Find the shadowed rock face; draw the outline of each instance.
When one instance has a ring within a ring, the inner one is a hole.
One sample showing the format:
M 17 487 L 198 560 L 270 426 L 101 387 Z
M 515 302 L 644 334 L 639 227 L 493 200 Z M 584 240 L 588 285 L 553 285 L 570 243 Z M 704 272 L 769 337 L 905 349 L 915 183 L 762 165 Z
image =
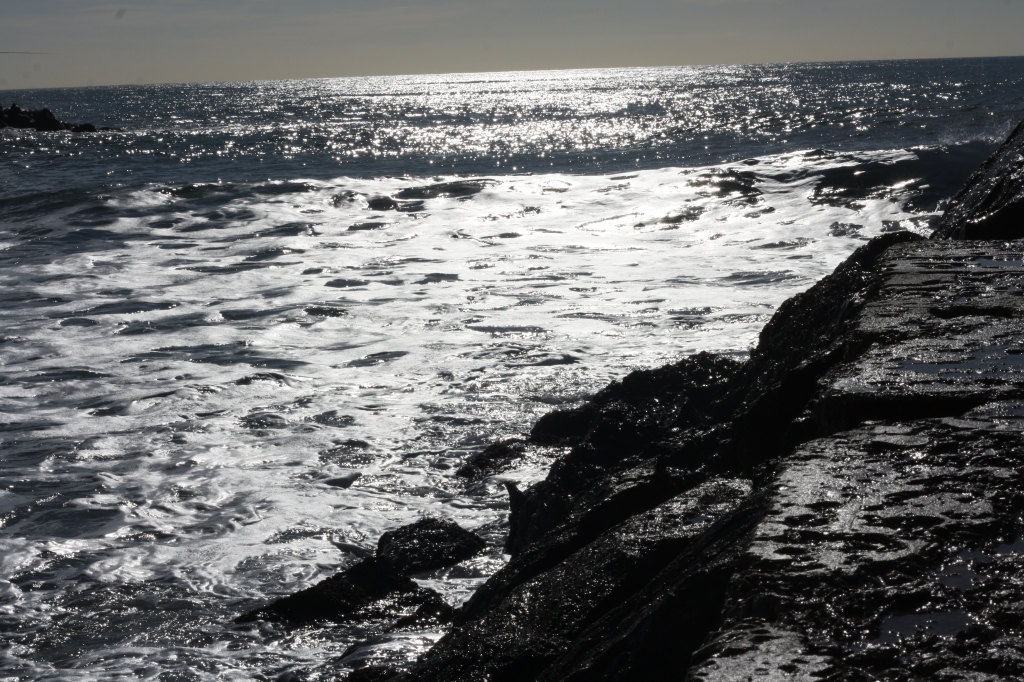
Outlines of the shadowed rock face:
M 397 572 L 386 559 L 370 558 L 307 589 L 286 597 L 238 618 L 236 622 L 251 622 L 259 619 L 275 621 L 304 622 L 357 620 L 362 621 L 393 620 L 413 614 L 420 607 L 441 600 L 436 592 L 421 588 L 407 577 Z
M 417 673 L 427 679 L 481 679 L 489 673 L 499 680 L 532 679 L 556 658 L 586 627 L 615 608 L 637 587 L 651 580 L 718 520 L 732 514 L 751 491 L 749 480 L 717 478 L 673 498 L 614 527 L 549 570 L 518 584 L 469 626 L 456 629 L 443 646 L 436 649 L 421 660 Z
M 376 556 L 365 559 L 311 587 L 243 615 L 235 622 L 244 623 L 259 620 L 284 621 L 293 623 L 359 621 L 385 629 L 434 626 L 451 621 L 454 611 L 436 591 L 421 587 L 408 577 L 416 573 L 451 566 L 474 556 L 484 548 L 485 542 L 477 535 L 462 528 L 453 522 L 428 518 L 383 534 L 380 539 Z
M 932 238 L 955 239 L 1024 239 L 1024 122 L 1014 130 L 1003 146 L 976 171 L 952 201 L 934 233 Z
M 408 575 L 450 566 L 472 557 L 484 549 L 485 543 L 483 539 L 453 522 L 427 517 L 415 523 L 383 534 L 378 543 L 377 555 L 389 561 L 400 574 Z
M 925 679 L 1021 679 L 1024 674 L 1024 592 L 1020 584 L 1024 553 L 1012 544 L 1024 506 L 1021 466 L 1024 461 L 1024 418 L 1024 402 L 992 403 L 963 417 L 869 424 L 827 439 L 812 441 L 788 457 L 773 485 L 771 504 L 728 587 L 724 626 L 699 654 L 691 679 L 703 682 L 737 680 L 761 667 L 776 671 L 777 679 L 882 680 Z
M 554 464 L 548 477 L 520 498 L 513 496 L 507 550 L 516 557 L 543 537 L 567 533 L 584 539 L 635 513 L 651 508 L 677 492 L 670 473 L 658 464 L 659 458 L 682 439 L 689 443 L 698 441 L 705 430 L 712 426 L 727 382 L 735 376 L 741 365 L 734 361 L 704 352 L 670 366 L 636 372 L 602 390 L 590 403 L 572 412 L 556 412 L 540 420 L 530 436 L 534 442 L 575 445 L 569 454 Z

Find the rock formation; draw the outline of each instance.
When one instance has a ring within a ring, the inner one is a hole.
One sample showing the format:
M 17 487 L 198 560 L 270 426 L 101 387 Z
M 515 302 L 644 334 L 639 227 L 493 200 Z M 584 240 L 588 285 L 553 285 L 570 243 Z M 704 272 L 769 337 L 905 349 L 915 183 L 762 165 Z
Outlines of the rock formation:
M 379 540 L 376 556 L 367 558 L 311 587 L 240 616 L 235 622 L 243 623 L 257 620 L 284 621 L 294 623 L 329 621 L 381 622 L 388 630 L 450 622 L 453 612 L 437 592 L 417 585 L 409 576 L 426 571 L 447 567 L 474 556 L 484 549 L 485 543 L 480 537 L 450 521 L 428 518 L 386 533 Z
M 87 132 L 97 132 L 97 128 L 92 124 L 88 123 L 76 125 L 58 120 L 52 112 L 46 108 L 34 111 L 21 109 L 17 104 L 12 104 L 10 108 L 4 109 L 0 105 L 0 128 L 8 127 L 50 132 L 56 131 Z M 108 127 L 101 130 L 110 130 Z
M 908 232 L 888 233 L 863 245 L 829 276 L 779 307 L 745 364 L 705 352 L 661 368 L 631 373 L 577 409 L 552 412 L 539 420 L 528 439 L 498 442 L 467 461 L 457 474 L 472 484 L 505 471 L 538 450 L 564 451 L 544 480 L 523 491 L 510 483 L 509 561 L 456 612 L 407 576 L 460 561 L 481 550 L 483 541 L 454 525 L 428 519 L 382 536 L 376 557 L 239 619 L 380 621 L 385 629 L 451 624 L 447 633 L 408 670 L 366 667 L 350 673 L 352 682 L 584 682 L 786 680 L 1024 680 L 1024 246 L 1024 214 L 1024 123 L 952 201 L 932 241 Z
M 953 200 L 935 236 L 960 238 L 927 240 L 907 232 L 886 234 L 864 245 L 826 279 L 780 306 L 745 364 L 706 353 L 627 376 L 578 409 L 551 413 L 538 422 L 528 441 L 505 441 L 481 453 L 458 473 L 471 479 L 497 474 L 531 448 L 570 447 L 544 480 L 523 492 L 510 485 L 511 527 L 506 547 L 512 558 L 455 615 L 449 632 L 409 670 L 363 669 L 352 679 L 430 682 L 631 682 L 637 680 L 1024 680 L 1024 543 L 1021 539 L 1024 491 L 1024 244 L 961 239 L 1024 237 L 1020 214 L 1023 125 Z
M 475 534 L 462 528 L 456 523 L 433 518 L 424 518 L 417 522 L 383 534 L 378 543 L 377 556 L 388 560 L 399 573 L 410 575 L 451 566 L 474 556 L 485 548 L 485 541 Z
M 1024 146 L 1024 122 L 1022 122 L 997 152 L 985 162 L 981 168 L 973 174 L 951 203 L 933 237 L 961 239 L 1017 239 L 1024 235 Z

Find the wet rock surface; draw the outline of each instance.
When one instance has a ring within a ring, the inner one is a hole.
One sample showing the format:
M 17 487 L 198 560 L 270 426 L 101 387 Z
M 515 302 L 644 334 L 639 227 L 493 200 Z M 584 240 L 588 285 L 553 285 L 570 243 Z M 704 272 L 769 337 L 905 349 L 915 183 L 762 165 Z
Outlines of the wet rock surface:
M 866 305 L 862 316 L 849 336 L 851 345 L 867 349 L 854 361 L 837 365 L 824 377 L 808 415 L 822 433 L 850 427 L 869 419 L 959 415 L 977 405 L 994 400 L 1024 397 L 1024 351 L 1020 343 L 1024 322 L 1024 308 L 1021 297 L 1024 292 L 1024 250 L 1011 244 L 966 242 L 922 242 L 891 248 L 880 263 L 886 286 Z
M 1019 239 L 1024 237 L 1024 122 L 1013 131 L 1007 142 L 970 177 L 965 185 L 953 199 L 934 234 L 933 238 L 958 239 Z
M 426 518 L 417 522 L 383 534 L 378 543 L 377 556 L 388 560 L 400 574 L 409 575 L 450 566 L 470 558 L 482 551 L 486 543 L 482 538 L 452 522 L 434 518 Z
M 715 479 L 621 523 L 552 568 L 518 584 L 473 622 L 461 617 L 462 626 L 420 661 L 419 674 L 431 679 L 479 679 L 491 673 L 498 679 L 529 679 L 557 657 L 585 627 L 614 608 L 638 586 L 644 585 L 719 519 L 733 512 L 750 491 L 750 482 L 738 479 Z
M 829 277 L 780 307 L 746 364 L 704 354 L 614 383 L 581 408 L 553 413 L 539 421 L 530 439 L 493 445 L 474 475 L 520 456 L 526 447 L 571 447 L 551 469 L 547 479 L 523 491 L 510 485 L 510 561 L 455 614 L 450 631 L 416 665 L 393 680 L 623 681 L 641 679 L 1019 679 L 1024 673 L 1024 543 L 1019 542 L 1024 505 L 1021 465 L 1024 422 L 1024 249 L 1000 242 L 936 241 L 894 232 L 867 243 Z
M 376 555 L 365 559 L 311 587 L 240 616 L 235 622 L 244 623 L 262 620 L 296 623 L 356 621 L 380 624 L 386 630 L 433 626 L 450 622 L 455 612 L 436 591 L 420 586 L 408 576 L 418 573 L 451 566 L 474 556 L 484 549 L 486 543 L 482 538 L 450 521 L 428 518 L 383 534 L 380 538 Z
M 377 558 L 368 558 L 312 587 L 278 600 L 267 606 L 245 614 L 235 621 L 243 623 L 257 620 L 282 621 L 297 623 L 307 622 L 357 620 L 362 621 L 396 620 L 413 617 L 421 607 L 428 611 L 440 601 L 440 596 L 434 591 L 421 588 L 409 578 L 396 571 L 388 560 Z
M 803 679 L 857 680 L 868 679 L 1020 679 L 1024 672 L 1023 553 L 1015 542 L 1024 505 L 1020 464 L 1024 457 L 1023 420 L 1015 415 L 1024 405 L 1016 402 L 990 404 L 963 417 L 873 424 L 807 444 L 787 458 L 773 484 L 771 504 L 728 587 L 724 626 L 700 655 L 692 680 L 731 680 L 762 666 Z
M 928 239 L 906 232 L 890 232 L 865 244 L 827 278 L 780 306 L 745 364 L 704 352 L 663 368 L 632 373 L 577 409 L 552 412 L 538 421 L 528 440 L 498 442 L 466 463 L 459 475 L 472 481 L 498 475 L 533 450 L 563 448 L 546 479 L 522 491 L 510 482 L 509 561 L 454 614 L 449 632 L 409 670 L 367 669 L 357 674 L 409 682 L 628 682 L 647 679 L 732 680 L 1016 680 L 1024 678 L 1024 324 L 1024 243 L 978 240 L 985 237 L 1012 238 L 1021 228 L 1024 123 L 955 198 L 935 235 L 968 239 Z

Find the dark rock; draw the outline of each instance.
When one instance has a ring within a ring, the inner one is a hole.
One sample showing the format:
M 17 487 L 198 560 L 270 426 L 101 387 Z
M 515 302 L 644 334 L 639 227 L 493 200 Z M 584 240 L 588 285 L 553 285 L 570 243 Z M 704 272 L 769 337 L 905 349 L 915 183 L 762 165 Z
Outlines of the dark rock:
M 659 486 L 653 479 L 653 461 L 668 450 L 686 434 L 692 443 L 699 442 L 701 431 L 715 424 L 714 416 L 728 384 L 742 366 L 738 362 L 712 354 L 702 353 L 669 366 L 635 372 L 604 389 L 587 404 L 572 413 L 562 412 L 558 418 L 561 429 L 550 422 L 538 424 L 543 434 L 536 437 L 542 442 L 571 443 L 580 433 L 584 434 L 572 451 L 553 466 L 546 480 L 525 491 L 525 499 L 510 519 L 511 529 L 505 549 L 515 555 L 561 525 L 578 523 L 586 516 L 594 523 L 598 517 L 592 513 L 599 504 L 614 498 L 619 501 L 605 508 L 620 507 L 625 516 L 614 514 L 593 526 L 589 532 L 600 532 L 630 515 L 654 507 L 676 492 L 672 487 Z M 621 494 L 628 488 L 634 489 L 627 496 L 635 499 L 633 507 L 625 506 Z M 647 473 L 636 475 L 627 472 L 644 466 Z M 651 485 L 660 492 L 651 497 Z
M 386 559 L 368 558 L 312 587 L 281 599 L 239 617 L 236 622 L 250 622 L 259 619 L 297 623 L 327 621 L 396 621 L 402 618 L 414 615 L 427 605 L 435 613 L 442 613 L 446 605 L 436 592 L 420 587 L 406 576 L 399 573 Z
M 43 131 L 61 131 L 66 129 L 66 124 L 57 120 L 55 116 L 51 113 L 49 109 L 44 109 L 37 112 L 32 112 L 34 120 L 34 126 L 36 130 Z
M 1024 121 L 1013 132 L 1004 144 L 971 177 L 950 203 L 932 238 L 951 239 L 1024 239 Z
M 688 667 L 693 653 L 701 647 L 708 631 L 718 624 L 730 578 L 741 564 L 741 551 L 756 521 L 763 517 L 763 495 L 752 495 L 732 514 L 713 525 L 638 592 L 593 623 L 576 637 L 569 648 L 535 678 L 542 681 L 571 680 L 575 682 L 603 680 L 625 682 L 679 678 Z
M 547 445 L 580 445 L 594 428 L 607 430 L 610 414 L 621 404 L 638 407 L 650 413 L 651 425 L 666 431 L 681 424 L 693 424 L 697 425 L 713 423 L 715 413 L 715 402 L 721 397 L 719 389 L 741 369 L 741 363 L 709 353 L 700 353 L 677 363 L 652 370 L 639 370 L 608 386 L 586 404 L 573 410 L 557 410 L 541 417 L 531 432 L 531 441 Z
M 478 618 L 460 614 L 457 627 L 418 664 L 416 680 L 497 679 L 519 680 L 532 679 L 538 670 L 564 652 L 576 634 L 641 589 L 720 518 L 730 515 L 750 492 L 750 483 L 742 480 L 716 479 L 675 497 L 656 508 L 629 519 L 548 570 L 522 582 Z
M 1024 305 L 1019 291 L 1021 250 L 974 242 L 930 241 L 900 245 L 888 251 L 879 263 L 883 285 L 848 332 L 849 343 L 865 349 L 856 359 L 835 366 L 818 382 L 816 396 L 804 417 L 816 436 L 852 427 L 869 419 L 905 419 L 957 415 L 986 402 L 1024 397 Z
M 598 408 L 590 402 L 583 406 L 575 409 L 565 410 L 556 410 L 543 415 L 536 423 L 531 431 L 530 440 L 536 443 L 546 445 L 565 445 L 574 446 L 580 444 L 589 431 L 598 414 Z
M 803 423 L 793 423 L 817 391 L 817 380 L 832 366 L 863 351 L 865 347 L 850 342 L 848 330 L 868 299 L 878 292 L 883 279 L 877 261 L 891 246 L 924 240 L 910 232 L 896 232 L 877 237 L 858 249 L 830 275 L 804 292 L 785 301 L 761 332 L 758 343 L 737 379 L 728 388 L 729 396 L 722 401 L 728 404 L 716 466 L 727 469 L 756 466 L 808 436 L 800 431 Z
M 15 103 L 7 110 L 0 108 L 0 128 L 9 126 L 14 128 L 31 129 L 44 132 L 66 131 L 77 132 L 96 132 L 96 128 L 91 124 L 75 125 L 58 120 L 50 110 L 45 108 L 37 111 L 29 111 L 23 110 Z
M 402 680 L 626 681 L 677 677 L 695 660 L 694 679 L 743 679 L 756 674 L 853 680 L 872 676 L 895 680 L 908 669 L 921 676 L 959 665 L 977 675 L 996 668 L 1018 675 L 1014 655 L 965 659 L 963 642 L 1005 641 L 1010 652 L 1024 617 L 1024 595 L 993 608 L 991 594 L 1014 594 L 1011 577 L 998 577 L 974 603 L 970 572 L 983 573 L 969 554 L 1014 538 L 1024 500 L 1017 465 L 1024 421 L 1024 348 L 1024 298 L 1016 294 L 1021 255 L 998 244 L 934 242 L 895 232 L 867 243 L 829 277 L 779 308 L 746 365 L 731 366 L 721 358 L 702 356 L 613 384 L 575 414 L 573 425 L 548 442 L 578 442 L 542 482 L 522 493 L 511 487 L 510 562 L 481 587 L 454 619 L 453 628 Z M 650 521 L 706 486 L 744 480 L 723 508 L 698 513 L 707 525 L 685 539 L 671 524 Z M 910 648 L 888 644 L 886 631 L 923 622 Z M 928 614 L 938 614 L 942 634 L 929 633 Z M 500 444 L 514 452 L 522 443 Z
M 731 579 L 723 626 L 704 650 L 691 679 L 707 682 L 741 679 L 757 667 L 785 671 L 796 678 L 904 680 L 909 669 L 930 679 L 990 679 L 987 674 L 998 673 L 997 679 L 1020 679 L 1023 674 L 1020 574 L 1024 553 L 1000 549 L 1003 538 L 1014 538 L 1024 503 L 1020 464 L 1024 459 L 1024 420 L 1005 421 L 992 415 L 1024 413 L 1024 402 L 990 404 L 960 419 L 928 419 L 866 426 L 807 444 L 786 458 L 772 488 L 771 506 L 746 549 L 741 568 Z M 976 655 L 960 650 L 962 640 L 975 640 L 985 648 Z
M 473 619 L 500 603 L 517 586 L 548 570 L 594 540 L 603 532 L 639 513 L 652 509 L 687 488 L 684 480 L 659 469 L 656 460 L 648 460 L 640 465 L 600 479 L 571 505 L 568 517 L 556 527 L 513 555 L 510 561 L 476 592 L 460 613 L 459 621 Z M 512 485 L 507 483 L 510 494 L 510 536 L 518 532 L 516 525 L 524 506 L 531 499 Z
M 435 628 L 451 622 L 456 612 L 435 591 L 418 586 L 408 575 L 451 565 L 472 557 L 484 548 L 485 542 L 476 535 L 451 522 L 434 519 L 423 520 L 384 534 L 379 540 L 377 557 L 364 559 L 350 568 L 322 581 L 318 584 L 239 617 L 235 622 L 249 622 L 260 619 L 296 623 L 331 621 L 383 621 L 388 629 L 419 628 Z M 360 475 L 356 473 L 347 477 L 324 481 L 329 485 L 348 487 Z
M 457 614 L 456 610 L 440 598 L 430 598 L 417 608 L 415 612 L 410 615 L 400 618 L 394 625 L 394 629 L 434 629 L 451 623 Z
M 377 551 L 378 557 L 388 560 L 398 573 L 408 575 L 447 567 L 473 557 L 485 548 L 485 541 L 475 534 L 462 528 L 454 522 L 433 518 L 425 518 L 415 523 L 384 533 L 379 539 Z
M 481 452 L 471 456 L 456 472 L 456 476 L 469 479 L 474 479 L 498 474 L 511 468 L 515 462 L 526 457 L 530 445 L 521 440 L 512 439 L 490 445 Z

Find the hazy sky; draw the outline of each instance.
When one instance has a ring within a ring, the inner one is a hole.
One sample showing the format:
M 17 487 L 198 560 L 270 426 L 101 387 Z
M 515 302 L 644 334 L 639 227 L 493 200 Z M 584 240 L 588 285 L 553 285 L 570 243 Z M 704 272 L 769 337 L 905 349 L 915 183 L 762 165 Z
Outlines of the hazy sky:
M 87 0 L 0 0 L 0 51 L 38 51 L 45 55 L 0 54 L 0 89 L 98 84 L 235 80 L 588 67 L 742 63 L 824 60 L 1008 55 L 1024 55 L 1024 0 L 630 0 L 190 0 L 142 0 L 112 4 Z

